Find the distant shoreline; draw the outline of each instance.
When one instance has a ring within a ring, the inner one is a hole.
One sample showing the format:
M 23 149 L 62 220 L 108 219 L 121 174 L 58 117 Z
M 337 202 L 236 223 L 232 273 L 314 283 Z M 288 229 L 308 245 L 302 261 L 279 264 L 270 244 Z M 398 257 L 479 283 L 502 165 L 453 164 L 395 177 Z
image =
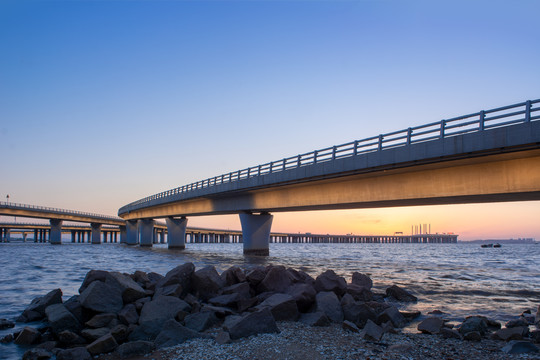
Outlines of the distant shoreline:
M 540 243 L 534 239 L 530 238 L 520 238 L 518 239 L 483 239 L 467 241 L 458 240 L 458 243 L 465 243 L 480 244 L 491 243 L 512 244 L 536 244 Z

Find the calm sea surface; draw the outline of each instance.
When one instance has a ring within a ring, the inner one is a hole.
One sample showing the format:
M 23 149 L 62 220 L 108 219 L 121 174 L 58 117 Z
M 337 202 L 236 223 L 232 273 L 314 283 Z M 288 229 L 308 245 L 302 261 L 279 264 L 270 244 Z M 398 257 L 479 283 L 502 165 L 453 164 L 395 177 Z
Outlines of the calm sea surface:
M 449 314 L 447 318 L 458 321 L 467 315 L 482 314 L 498 320 L 505 321 L 520 314 L 525 309 L 536 309 L 540 303 L 540 245 L 505 245 L 501 248 L 482 248 L 476 244 L 270 244 L 270 257 L 247 257 L 242 255 L 242 244 L 188 244 L 185 251 L 170 251 L 163 245 L 156 245 L 152 248 L 129 247 L 117 244 L 104 244 L 98 245 L 65 243 L 60 246 L 30 243 L 0 244 L 0 318 L 14 319 L 36 297 L 56 288 L 62 288 L 65 300 L 78 293 L 78 289 L 87 272 L 94 269 L 132 273 L 137 270 L 157 272 L 163 274 L 177 265 L 192 261 L 198 268 L 213 264 L 220 272 L 233 265 L 249 268 L 259 265 L 279 264 L 305 271 L 314 277 L 327 269 L 332 269 L 350 281 L 352 272 L 357 271 L 371 275 L 375 290 L 382 292 L 390 285 L 395 284 L 405 287 L 419 298 L 418 303 L 400 307 L 407 310 L 417 309 L 425 313 L 436 308 Z M 20 358 L 21 350 L 14 345 L 2 345 L 0 349 L 0 359 Z M 9 329 L 0 331 L 0 337 L 15 330 Z

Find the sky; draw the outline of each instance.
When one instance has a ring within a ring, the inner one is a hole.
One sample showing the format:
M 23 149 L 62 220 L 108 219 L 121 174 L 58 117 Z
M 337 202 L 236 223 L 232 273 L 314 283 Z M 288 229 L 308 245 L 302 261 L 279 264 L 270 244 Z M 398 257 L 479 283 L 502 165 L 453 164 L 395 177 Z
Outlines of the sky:
M 493 1 L 408 1 L 404 0 L 356 1 L 80 1 L 0 0 L 0 199 L 23 203 L 115 215 L 120 207 L 145 196 L 224 173 L 318 149 L 426 123 L 540 97 L 540 27 L 537 22 L 540 4 L 537 0 Z M 455 232 L 461 240 L 528 237 L 540 239 L 540 201 L 523 202 L 286 213 L 274 213 L 273 231 L 291 232 L 375 234 L 410 233 L 412 224 L 431 224 L 432 232 Z M 240 229 L 238 216 L 190 217 L 188 225 Z

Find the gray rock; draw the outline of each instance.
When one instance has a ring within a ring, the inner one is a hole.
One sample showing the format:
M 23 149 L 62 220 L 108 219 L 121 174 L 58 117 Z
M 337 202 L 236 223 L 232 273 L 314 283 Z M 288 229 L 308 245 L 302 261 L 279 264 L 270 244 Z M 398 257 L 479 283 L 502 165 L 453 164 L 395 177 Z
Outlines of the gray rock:
M 120 322 L 126 325 L 133 324 L 137 324 L 139 319 L 139 315 L 135 304 L 127 304 L 118 314 L 118 318 Z
M 124 306 L 120 288 L 101 281 L 94 281 L 80 294 L 79 300 L 82 306 L 98 313 L 118 313 Z
M 424 320 L 418 324 L 417 329 L 423 333 L 428 334 L 436 334 L 440 333 L 442 328 L 443 328 L 444 322 L 441 318 L 435 317 L 431 317 Z
M 447 327 L 442 327 L 440 331 L 440 335 L 447 339 L 450 338 L 459 339 L 461 340 L 463 338 L 461 334 L 457 330 L 453 329 L 445 328 Z
M 113 313 L 102 313 L 104 314 L 99 314 L 95 316 L 91 319 L 85 323 L 85 325 L 91 328 L 95 328 L 110 327 L 109 324 L 115 320 L 117 319 L 117 315 Z
M 179 298 L 168 296 L 161 296 L 151 301 L 144 304 L 139 319 L 139 324 L 144 324 L 144 323 L 157 321 L 163 323 L 168 320 L 175 318 L 180 311 L 191 312 L 191 306 L 187 303 Z
M 528 327 L 512 327 L 508 328 L 504 328 L 497 331 L 492 334 L 492 338 L 505 341 L 516 340 L 522 340 L 524 335 L 526 335 L 528 331 Z
M 309 326 L 329 326 L 331 323 L 330 319 L 327 317 L 325 313 L 321 312 L 316 312 L 312 313 L 305 313 L 300 315 L 300 317 L 299 321 Z
M 245 282 L 242 282 L 223 288 L 222 294 L 226 295 L 229 294 L 233 294 L 237 293 L 240 297 L 242 299 L 247 299 L 251 297 L 251 295 L 249 283 Z
M 381 339 L 384 333 L 382 328 L 370 320 L 368 320 L 360 335 L 363 339 L 368 339 L 378 341 Z
M 256 267 L 250 271 L 246 274 L 246 278 L 251 287 L 255 288 L 256 287 L 263 281 L 266 275 L 266 270 L 262 267 Z
M 221 330 L 216 336 L 215 340 L 218 344 L 222 345 L 231 343 L 231 339 L 229 333 L 226 331 Z
M 528 326 L 529 324 L 529 322 L 523 317 L 519 317 L 519 318 L 508 321 L 505 325 L 506 328 L 521 327 Z
M 487 330 L 487 324 L 484 317 L 476 316 L 467 317 L 457 330 L 464 336 L 469 332 L 473 332 L 475 331 L 480 333 L 480 335 L 484 335 Z
M 268 292 L 272 292 L 285 293 L 288 288 L 292 285 L 292 281 L 289 274 L 284 266 L 274 266 L 269 269 L 264 278 L 258 285 L 257 290 L 259 293 Z
M 90 316 L 89 312 L 85 310 L 79 300 L 79 295 L 75 295 L 73 296 L 63 303 L 66 308 L 76 317 L 79 322 L 79 323 L 84 324 L 88 319 L 89 321 L 88 316 Z
M 92 342 L 108 334 L 110 334 L 110 330 L 111 329 L 103 327 L 105 328 L 91 329 L 84 329 L 81 331 L 81 335 L 90 342 Z
M 9 328 L 13 328 L 15 325 L 15 323 L 6 319 L 0 319 L 0 330 L 8 329 Z
M 168 272 L 165 276 L 156 283 L 156 289 L 161 287 L 165 287 L 169 285 L 179 284 L 182 288 L 182 296 L 184 296 L 191 291 L 192 280 L 192 276 L 195 270 L 195 266 L 191 263 L 186 263 L 176 267 Z M 152 275 L 148 274 L 152 281 Z
M 214 312 L 210 311 L 204 311 L 198 313 L 187 315 L 184 320 L 185 326 L 190 329 L 199 332 L 205 331 L 206 330 L 219 322 L 217 317 Z
M 342 322 L 344 318 L 343 312 L 339 301 L 335 293 L 331 291 L 324 292 L 319 292 L 316 296 L 316 311 L 319 311 L 325 313 L 331 321 L 338 323 Z
M 26 351 L 23 355 L 22 360 L 46 360 L 50 359 L 53 355 L 53 354 L 45 349 L 41 348 L 34 348 Z
M 154 342 L 148 341 L 144 341 L 141 340 L 129 342 L 119 345 L 117 349 L 115 350 L 115 354 L 122 358 L 133 357 L 131 356 L 142 355 L 152 352 L 155 348 Z
M 373 300 L 373 294 L 369 289 L 359 285 L 353 284 L 348 284 L 347 287 L 346 291 L 347 293 L 352 295 L 355 300 L 365 302 Z
M 90 354 L 94 356 L 99 354 L 112 352 L 114 350 L 119 346 L 113 336 L 109 333 L 92 342 L 94 343 L 89 344 L 86 348 Z
M 155 289 L 154 298 L 158 297 L 159 296 L 168 296 L 181 297 L 184 290 L 181 284 L 173 284 L 172 285 L 168 285 L 163 287 L 159 287 Z
M 304 312 L 308 311 L 312 307 L 315 302 L 316 292 L 315 288 L 309 283 L 295 283 L 287 289 L 286 293 L 292 296 L 296 302 L 298 307 L 299 311 Z
M 345 331 L 346 330 L 354 332 L 360 332 L 360 329 L 353 323 L 347 320 L 346 320 L 342 323 L 342 327 Z
M 38 342 L 41 336 L 40 332 L 38 330 L 31 327 L 24 327 L 19 333 L 17 337 L 15 338 L 14 343 L 20 345 L 30 345 L 34 344 Z
M 132 279 L 138 283 L 141 287 L 145 288 L 150 281 L 150 279 L 147 273 L 144 272 L 139 270 L 136 270 L 131 276 Z
M 478 331 L 472 331 L 464 334 L 463 337 L 464 340 L 475 341 L 481 341 L 482 337 L 481 333 Z
M 341 307 L 349 305 L 357 303 L 356 302 L 354 298 L 353 298 L 351 294 L 347 293 L 343 295 L 340 301 Z
M 87 341 L 76 333 L 68 330 L 66 330 L 59 333 L 58 334 L 58 340 L 63 344 L 68 346 L 79 345 L 83 345 L 87 343 Z
M 253 335 L 264 333 L 280 333 L 272 314 L 269 309 L 265 308 L 263 309 L 246 315 L 233 322 L 228 328 L 231 339 L 237 339 Z
M 284 320 L 295 321 L 298 319 L 299 314 L 297 305 L 295 299 L 291 295 L 279 293 L 271 296 L 258 305 L 255 309 L 260 309 L 267 308 L 270 310 L 276 321 L 280 321 Z
M 106 278 L 105 283 L 109 283 L 114 286 L 120 289 L 121 294 L 124 304 L 128 304 L 133 302 L 141 298 L 146 297 L 146 293 L 144 289 L 136 282 L 130 277 L 126 275 L 122 274 L 118 272 L 109 272 Z
M 415 302 L 417 301 L 417 297 L 413 295 L 406 290 L 396 285 L 392 285 L 392 286 L 386 289 L 386 295 L 392 297 L 397 300 L 399 301 L 406 302 Z
M 332 270 L 328 270 L 316 277 L 314 287 L 317 292 L 327 292 L 331 291 L 340 296 L 342 296 L 346 292 L 347 288 L 347 284 L 344 278 L 338 275 Z
M 54 304 L 46 308 L 47 319 L 52 329 L 53 333 L 57 334 L 65 330 L 68 330 L 76 332 L 81 329 L 81 325 L 74 315 L 62 304 Z
M 129 341 L 153 341 L 162 329 L 163 322 L 159 320 L 155 321 L 148 321 L 136 327 L 130 332 L 128 337 Z M 130 327 L 133 327 L 133 323 Z
M 127 326 L 122 324 L 118 324 L 117 326 L 113 327 L 110 331 L 111 334 L 119 344 L 124 342 L 127 340 L 129 333 L 128 327 Z
M 249 299 L 240 300 L 237 305 L 237 310 L 240 314 L 241 313 L 253 307 L 259 303 L 259 302 L 258 298 L 254 297 Z
M 422 312 L 418 311 L 400 311 L 400 312 L 407 321 L 411 321 L 420 316 Z
M 107 271 L 99 270 L 90 270 L 86 275 L 84 280 L 79 289 L 79 293 L 82 294 L 82 293 L 92 282 L 97 281 L 105 282 L 108 273 Z
M 404 327 L 407 323 L 406 319 L 401 314 L 397 308 L 393 306 L 391 306 L 385 310 L 380 314 L 377 317 L 377 323 L 381 324 L 385 322 L 390 321 L 393 325 L 395 327 L 399 328 Z
M 208 336 L 199 333 L 195 331 L 183 326 L 174 320 L 168 320 L 163 326 L 163 328 L 156 338 L 154 342 L 157 348 L 161 348 L 173 346 L 184 342 L 187 340 L 195 338 L 207 338 Z
M 206 301 L 211 298 L 216 296 L 225 285 L 223 281 L 216 270 L 214 266 L 207 266 L 194 272 L 192 278 L 192 283 L 195 293 L 201 300 Z
M 504 352 L 510 354 L 536 353 L 540 351 L 539 348 L 530 342 L 526 341 L 522 341 L 512 340 L 505 346 L 501 349 Z
M 28 307 L 24 310 L 22 314 L 16 321 L 29 322 L 40 320 L 46 316 L 45 309 L 51 305 L 56 304 L 62 303 L 62 293 L 61 289 L 56 289 L 51 291 L 45 295 L 41 297 L 35 298 Z
M 0 339 L 0 343 L 9 343 L 14 341 L 14 335 L 12 334 L 8 334 L 1 338 Z
M 62 350 L 60 350 L 56 355 L 56 359 L 59 360 L 91 360 L 92 358 L 90 354 L 86 348 L 84 347 L 75 347 L 77 348 L 73 348 Z
M 237 293 L 233 293 L 231 294 L 219 295 L 208 300 L 209 303 L 216 306 L 220 306 L 234 308 L 235 308 L 236 310 L 238 302 L 243 298 Z
M 136 301 L 134 304 L 137 310 L 137 311 L 141 312 L 143 305 L 152 300 L 152 298 L 150 297 L 144 297 L 146 298 L 142 298 Z
M 365 304 L 354 303 L 350 303 L 342 306 L 343 313 L 345 319 L 352 322 L 358 326 L 358 327 L 363 328 L 368 320 L 375 321 L 377 317 L 375 313 L 369 306 Z
M 315 280 L 308 274 L 303 271 L 292 269 L 294 268 L 287 268 L 287 272 L 288 272 L 293 283 L 300 283 L 307 284 L 313 286 L 314 286 Z
M 245 282 L 247 279 L 245 274 L 242 270 L 242 269 L 237 266 L 233 266 L 221 273 L 221 277 L 223 281 L 225 286 L 230 286 L 239 283 Z
M 362 287 L 363 287 L 369 290 L 372 288 L 373 283 L 370 277 L 369 276 L 358 272 L 354 272 L 352 275 L 352 284 Z
M 540 330 L 533 330 L 535 331 L 531 331 L 530 334 L 531 339 L 536 343 L 540 343 Z
M 236 312 L 229 308 L 225 307 L 221 307 L 209 305 L 204 304 L 200 310 L 200 312 L 211 311 L 209 312 L 214 312 L 218 317 L 222 318 L 229 315 L 236 314 Z

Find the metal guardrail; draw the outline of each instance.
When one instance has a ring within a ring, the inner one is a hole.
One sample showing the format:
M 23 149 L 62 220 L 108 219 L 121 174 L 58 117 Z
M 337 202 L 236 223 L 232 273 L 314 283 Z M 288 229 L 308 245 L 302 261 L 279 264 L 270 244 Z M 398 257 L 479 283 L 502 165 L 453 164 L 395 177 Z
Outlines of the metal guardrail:
M 540 103 L 540 99 L 537 99 L 493 109 L 480 111 L 476 113 L 460 116 L 406 129 L 321 149 L 248 168 L 224 174 L 158 193 L 141 199 L 126 205 L 122 209 L 139 205 L 155 200 L 186 193 L 192 191 L 241 180 L 330 161 L 412 144 L 438 140 L 464 134 L 479 132 L 490 129 L 509 126 L 534 121 L 540 119 L 540 107 L 533 108 L 534 104 Z
M 38 210 L 67 215 L 73 215 L 84 216 L 93 218 L 98 219 L 105 219 L 117 221 L 124 221 L 122 218 L 114 216 L 98 214 L 78 211 L 55 208 L 46 207 L 26 204 L 21 204 L 17 203 L 7 202 L 0 201 L 0 206 L 7 208 L 26 210 L 32 209 L 33 210 Z

